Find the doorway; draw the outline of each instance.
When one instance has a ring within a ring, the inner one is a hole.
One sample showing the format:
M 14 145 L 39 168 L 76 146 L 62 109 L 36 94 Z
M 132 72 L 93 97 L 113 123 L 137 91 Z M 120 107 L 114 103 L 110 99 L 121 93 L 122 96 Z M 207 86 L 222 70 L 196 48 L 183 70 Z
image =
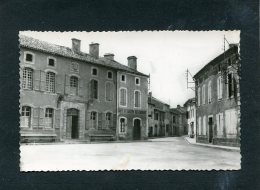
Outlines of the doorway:
M 212 143 L 213 139 L 213 118 L 211 115 L 209 118 L 208 116 L 208 120 L 209 132 L 209 143 Z
M 79 118 L 79 111 L 76 109 L 69 109 L 67 112 L 68 126 L 71 130 L 71 139 L 78 139 L 79 137 L 79 128 L 78 124 Z
M 141 138 L 141 120 L 139 119 L 134 119 L 133 135 L 133 140 L 140 140 Z

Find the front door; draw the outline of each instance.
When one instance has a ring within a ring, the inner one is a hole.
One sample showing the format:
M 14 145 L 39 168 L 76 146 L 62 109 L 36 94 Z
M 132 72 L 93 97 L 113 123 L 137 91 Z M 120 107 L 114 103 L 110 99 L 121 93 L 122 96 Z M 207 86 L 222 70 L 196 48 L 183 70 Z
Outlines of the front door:
M 78 139 L 79 137 L 79 123 L 78 125 L 79 117 L 79 111 L 76 109 L 70 109 L 67 111 L 67 115 L 68 129 L 67 129 L 69 133 L 68 135 L 72 138 L 70 139 Z
M 141 124 L 139 119 L 135 119 L 134 121 L 133 134 L 133 140 L 140 140 L 141 138 Z
M 209 143 L 212 143 L 213 137 L 213 118 L 211 117 L 208 118 L 209 133 Z

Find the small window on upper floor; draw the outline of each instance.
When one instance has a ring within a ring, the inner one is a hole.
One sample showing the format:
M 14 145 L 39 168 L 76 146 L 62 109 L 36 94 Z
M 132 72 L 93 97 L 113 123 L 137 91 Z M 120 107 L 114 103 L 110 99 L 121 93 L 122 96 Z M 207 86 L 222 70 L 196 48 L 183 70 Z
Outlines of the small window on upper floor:
M 24 54 L 25 58 L 24 57 L 25 62 L 29 63 L 33 63 L 34 61 L 34 55 L 31 53 L 25 52 L 25 56 Z
M 113 77 L 113 75 L 111 71 L 108 71 L 107 75 L 108 79 L 112 79 Z
M 140 85 L 140 78 L 135 78 L 135 83 L 136 85 Z
M 125 75 L 121 75 L 121 82 L 125 82 L 126 80 L 126 76 Z
M 48 66 L 55 67 L 55 59 L 53 58 L 48 58 Z
M 95 76 L 97 76 L 98 72 L 96 68 L 92 68 L 91 74 Z

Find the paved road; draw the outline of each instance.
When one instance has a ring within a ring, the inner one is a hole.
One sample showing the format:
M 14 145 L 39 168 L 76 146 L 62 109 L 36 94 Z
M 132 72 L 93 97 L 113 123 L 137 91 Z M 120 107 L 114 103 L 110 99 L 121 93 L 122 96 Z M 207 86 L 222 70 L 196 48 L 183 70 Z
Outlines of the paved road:
M 54 171 L 63 170 L 117 170 L 139 169 L 144 170 L 173 170 L 192 169 L 196 170 L 225 169 L 240 169 L 240 152 L 235 152 L 189 144 L 181 137 L 169 137 L 171 138 L 154 139 L 150 142 L 118 143 L 90 144 L 62 144 L 40 145 L 22 145 L 20 149 L 21 151 L 21 159 L 20 166 L 22 171 L 45 171 L 50 170 Z

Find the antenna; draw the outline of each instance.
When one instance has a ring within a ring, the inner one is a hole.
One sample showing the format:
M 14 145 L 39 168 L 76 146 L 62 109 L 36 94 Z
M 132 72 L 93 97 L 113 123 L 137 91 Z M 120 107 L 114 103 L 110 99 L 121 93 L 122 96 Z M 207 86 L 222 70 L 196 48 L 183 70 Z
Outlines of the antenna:
M 191 89 L 191 90 L 195 91 L 195 82 L 192 75 L 188 69 L 186 71 L 186 81 L 187 89 Z

